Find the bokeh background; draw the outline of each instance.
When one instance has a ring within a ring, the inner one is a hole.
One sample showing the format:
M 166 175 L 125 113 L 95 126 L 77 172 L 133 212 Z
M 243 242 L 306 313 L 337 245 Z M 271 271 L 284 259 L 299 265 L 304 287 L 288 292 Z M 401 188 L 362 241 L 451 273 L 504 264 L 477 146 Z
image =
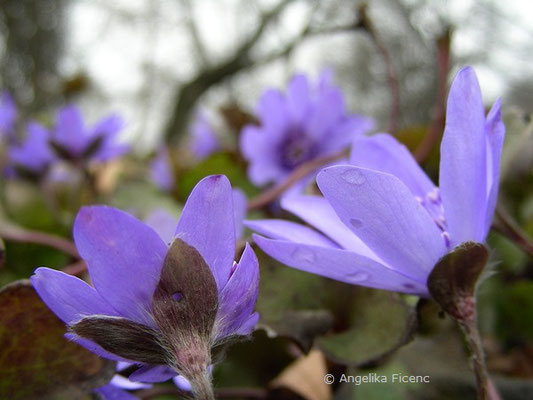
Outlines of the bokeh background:
M 274 87 L 283 90 L 294 73 L 306 73 L 314 80 L 324 69 L 332 70 L 335 84 L 343 91 L 349 111 L 374 117 L 377 131 L 391 131 L 413 151 L 433 180 L 438 181 L 438 150 L 448 86 L 458 68 L 468 64 L 476 69 L 486 106 L 501 98 L 508 132 L 502 160 L 502 180 L 498 215 L 488 243 L 493 250 L 491 272 L 479 291 L 480 322 L 489 367 L 505 399 L 533 399 L 533 125 L 533 7 L 528 1 L 420 0 L 325 1 L 301 0 L 1 0 L 0 5 L 0 88 L 11 94 L 18 108 L 17 131 L 22 138 L 24 122 L 33 119 L 51 127 L 58 109 L 70 103 L 77 104 L 91 124 L 111 112 L 120 114 L 126 123 L 119 139 L 132 147 L 123 159 L 91 167 L 79 176 L 50 184 L 28 180 L 0 178 L 0 236 L 5 238 L 0 284 L 29 277 L 37 266 L 67 268 L 83 277 L 83 269 L 67 252 L 25 241 L 12 232 L 39 231 L 69 239 L 73 219 L 81 204 L 104 203 L 123 208 L 143 218 L 156 208 L 176 216 L 195 183 L 207 174 L 223 173 L 251 199 L 262 191 L 246 178 L 246 162 L 239 152 L 238 141 L 242 126 L 255 121 L 255 108 L 263 90 Z M 358 288 L 288 269 L 260 253 L 262 281 L 258 309 L 261 314 L 260 328 L 250 340 L 227 349 L 225 361 L 214 369 L 214 380 L 221 398 L 300 399 L 310 400 L 351 399 L 471 399 L 475 393 L 464 346 L 453 323 L 441 315 L 433 302 Z M 431 375 L 431 385 L 323 385 L 324 373 L 341 374 L 395 373 Z M 208 120 L 221 146 L 217 152 L 200 161 L 191 154 L 191 127 L 200 112 Z M 164 146 L 169 152 L 174 185 L 165 191 L 150 179 L 149 166 L 156 152 Z M 161 385 L 162 391 L 140 393 L 139 398 L 176 398 L 173 385 Z M 253 211 L 251 218 L 281 215 L 274 205 Z M 7 164 L 5 150 L 0 154 L 0 166 Z M 92 395 L 82 391 L 75 394 L 85 399 Z M 0 334 L 12 332 L 4 327 Z

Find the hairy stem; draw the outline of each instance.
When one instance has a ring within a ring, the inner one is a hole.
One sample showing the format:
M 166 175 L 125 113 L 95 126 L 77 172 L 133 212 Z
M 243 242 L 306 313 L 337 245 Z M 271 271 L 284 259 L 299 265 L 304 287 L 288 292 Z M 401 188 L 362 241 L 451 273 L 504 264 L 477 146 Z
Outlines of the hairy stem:
M 477 390 L 477 400 L 494 400 L 490 394 L 489 384 L 490 380 L 485 362 L 483 349 L 480 336 L 474 318 L 466 320 L 457 320 L 460 327 L 466 340 L 471 354 L 472 366 L 475 374 Z
M 210 375 L 207 369 L 206 369 L 196 376 L 190 380 L 192 387 L 193 392 L 196 400 L 215 400 L 214 390 L 212 385 Z

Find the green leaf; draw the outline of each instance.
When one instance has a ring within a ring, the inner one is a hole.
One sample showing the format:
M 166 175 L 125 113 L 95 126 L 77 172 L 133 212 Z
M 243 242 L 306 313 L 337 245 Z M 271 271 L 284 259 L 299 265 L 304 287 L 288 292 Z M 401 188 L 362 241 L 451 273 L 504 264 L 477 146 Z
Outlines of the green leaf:
M 280 264 L 266 256 L 263 252 L 258 249 L 257 253 L 261 270 L 260 289 L 256 308 L 260 315 L 260 323 L 278 335 L 291 337 L 299 342 L 305 350 L 309 349 L 315 336 L 325 333 L 332 327 L 333 317 L 326 304 L 328 299 L 328 292 L 326 288 L 326 280 L 318 276 L 293 269 Z
M 43 303 L 29 282 L 25 280 L 15 282 L 3 288 L 0 292 L 0 346 L 2 350 L 0 356 L 0 399 L 85 399 L 91 390 L 107 383 L 115 372 L 115 363 L 104 360 L 76 344 L 64 338 L 65 326 Z
M 409 306 L 395 293 L 364 288 L 358 288 L 350 305 L 350 318 L 347 329 L 341 332 L 318 338 L 317 343 L 330 359 L 342 364 L 353 366 L 363 365 L 379 361 L 403 345 L 411 341 L 416 325 L 416 316 L 413 308 Z
M 258 189 L 253 186 L 249 181 L 247 177 L 245 166 L 231 154 L 225 153 L 217 153 L 201 162 L 194 167 L 181 173 L 177 180 L 178 184 L 178 191 L 180 199 L 186 199 L 198 181 L 206 176 L 214 174 L 222 174 L 226 175 L 234 187 L 240 188 L 249 196 L 254 195 L 258 193 Z
M 522 281 L 506 286 L 502 286 L 498 288 L 499 295 L 496 299 L 497 305 L 497 318 L 495 326 L 498 333 L 504 340 L 512 342 L 533 341 L 533 281 Z

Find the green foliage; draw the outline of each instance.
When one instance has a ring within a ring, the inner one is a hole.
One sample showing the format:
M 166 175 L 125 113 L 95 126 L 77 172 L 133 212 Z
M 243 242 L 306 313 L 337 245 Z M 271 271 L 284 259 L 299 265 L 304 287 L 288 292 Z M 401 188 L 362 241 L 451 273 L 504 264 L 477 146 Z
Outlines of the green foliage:
M 204 160 L 192 168 L 184 171 L 179 175 L 177 181 L 179 198 L 185 200 L 197 182 L 206 176 L 214 174 L 223 174 L 227 176 L 234 188 L 241 188 L 249 197 L 258 193 L 258 189 L 249 182 L 247 178 L 245 167 L 241 162 L 229 153 L 217 153 Z
M 65 326 L 46 306 L 40 299 L 28 281 L 17 281 L 3 288 L 0 292 L 0 347 L 2 351 L 0 357 L 0 398 L 9 399 L 85 399 L 91 390 L 108 382 L 114 372 L 114 363 L 106 361 L 72 342 L 64 338 Z
M 395 294 L 387 292 L 360 288 L 356 293 L 350 305 L 349 319 L 347 328 L 338 333 L 317 338 L 317 344 L 326 354 L 329 358 L 339 363 L 354 366 L 363 365 L 380 360 L 398 348 L 412 340 L 413 334 L 416 327 L 416 318 L 413 309 L 406 304 L 400 297 Z

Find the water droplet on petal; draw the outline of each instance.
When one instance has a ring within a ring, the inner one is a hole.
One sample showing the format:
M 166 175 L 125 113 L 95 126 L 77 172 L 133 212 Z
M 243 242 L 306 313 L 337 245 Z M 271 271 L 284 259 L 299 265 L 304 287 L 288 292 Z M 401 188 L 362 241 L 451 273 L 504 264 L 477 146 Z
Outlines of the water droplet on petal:
M 303 263 L 312 263 L 316 260 L 316 256 L 314 252 L 309 249 L 302 247 L 298 247 L 293 251 L 292 256 L 296 261 Z
M 361 220 L 353 218 L 350 219 L 350 224 L 355 228 L 357 229 L 362 227 L 363 226 L 363 222 Z
M 363 281 L 368 280 L 369 276 L 369 274 L 365 272 L 363 272 L 357 271 L 359 272 L 355 272 L 347 274 L 347 279 L 348 277 L 351 283 L 355 282 L 359 282 Z
M 359 170 L 355 169 L 351 169 L 342 173 L 341 176 L 344 181 L 350 184 L 359 185 L 361 185 L 366 182 L 366 178 L 365 177 Z

